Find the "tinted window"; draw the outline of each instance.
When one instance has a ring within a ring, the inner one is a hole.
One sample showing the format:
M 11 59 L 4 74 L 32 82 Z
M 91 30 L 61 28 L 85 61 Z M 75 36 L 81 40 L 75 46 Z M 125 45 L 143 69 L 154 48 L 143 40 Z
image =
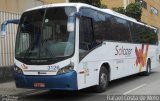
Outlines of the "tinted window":
M 144 35 L 143 33 L 145 33 L 145 27 L 143 27 L 140 25 L 133 23 L 131 23 L 131 27 L 132 39 L 134 43 L 143 43 L 144 41 L 145 36 Z
M 94 17 L 94 29 L 95 39 L 97 40 L 101 40 L 102 41 L 106 32 L 105 19 L 105 15 L 101 13 L 98 13 L 96 17 Z
M 113 40 L 112 35 L 111 31 L 112 33 L 111 25 L 111 18 L 114 16 L 106 14 L 105 15 L 106 19 L 105 20 L 105 26 L 104 24 L 105 30 L 105 37 L 104 35 L 105 40 Z
M 130 32 L 129 27 L 128 21 L 122 19 L 117 17 L 112 17 L 111 25 L 112 35 L 112 40 L 120 41 L 125 42 L 131 42 Z
M 81 8 L 80 12 L 82 16 L 80 19 L 79 30 L 79 52 L 80 60 L 91 50 L 101 43 L 102 41 L 101 33 L 99 33 L 101 29 L 102 30 L 99 25 L 101 25 L 102 21 L 101 23 L 101 19 L 104 19 L 105 21 L 105 16 L 102 15 L 96 16 L 98 15 L 97 12 L 97 11 L 90 9 L 85 8 Z
M 147 28 L 147 35 L 146 42 L 152 44 L 157 44 L 158 43 L 158 39 L 157 35 L 156 30 L 149 28 Z
M 87 41 L 88 47 L 87 45 L 88 50 L 90 50 L 97 46 L 98 45 L 102 43 L 103 37 L 105 33 L 105 28 L 107 27 L 104 27 L 105 16 L 101 13 L 99 13 L 96 11 L 91 9 L 83 8 L 80 10 L 80 12 L 82 16 L 80 19 L 80 37 L 81 41 L 84 39 L 82 39 L 84 35 L 84 37 L 88 42 Z M 81 43 L 80 47 L 82 45 Z M 85 33 L 84 31 L 85 29 Z M 84 44 L 84 41 L 83 42 Z M 83 46 L 84 48 L 84 45 Z M 86 48 L 86 45 L 85 46 Z
M 102 12 L 87 8 L 81 8 L 80 12 L 82 16 L 85 16 L 93 20 L 91 25 L 93 29 L 92 30 L 92 35 L 93 33 L 92 40 L 94 42 L 90 43 L 91 44 L 97 45 L 96 46 L 100 44 L 105 40 L 118 41 L 125 42 L 142 43 L 156 44 L 158 40 L 157 35 L 153 29 L 137 24 L 134 23 L 108 14 L 106 14 Z
M 85 17 L 81 17 L 80 22 L 80 37 L 79 35 L 80 39 L 79 42 L 80 40 L 79 44 L 80 42 L 80 49 L 89 50 L 92 48 L 91 45 L 91 44 L 93 41 L 93 30 L 92 23 L 92 19 Z
M 80 60 L 93 48 L 94 48 L 93 42 L 95 41 L 93 41 L 94 37 L 93 32 L 92 19 L 90 18 L 85 17 L 81 17 L 80 19 L 80 23 L 79 36 L 79 52 Z
M 143 43 L 152 44 L 156 44 L 158 40 L 157 34 L 156 34 L 155 30 L 148 27 L 147 27 L 130 22 L 132 23 L 130 23 L 131 29 L 132 39 L 134 43 Z
M 82 15 L 88 17 L 92 19 L 93 29 L 94 38 L 93 40 L 96 46 L 101 44 L 104 40 L 112 40 L 111 27 L 110 28 L 111 22 L 112 21 L 110 21 L 112 17 L 111 15 L 106 14 L 102 12 L 99 12 L 95 10 L 87 8 L 81 8 L 80 12 L 81 14 Z
M 97 16 L 97 11 L 87 8 L 81 8 L 80 10 L 80 14 L 83 16 L 91 18 L 96 18 Z
M 96 18 L 95 16 L 94 19 L 94 30 L 95 38 L 98 42 L 99 39 L 99 43 L 100 43 L 105 40 L 112 40 L 111 33 L 111 31 L 110 24 L 111 26 L 110 22 L 111 24 L 110 20 L 112 16 L 110 15 L 105 14 L 101 13 L 98 13 Z

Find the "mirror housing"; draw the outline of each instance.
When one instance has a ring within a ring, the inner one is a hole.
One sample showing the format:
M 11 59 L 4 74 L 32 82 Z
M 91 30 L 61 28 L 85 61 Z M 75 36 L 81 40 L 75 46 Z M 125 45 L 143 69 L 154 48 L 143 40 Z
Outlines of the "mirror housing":
M 11 20 L 7 20 L 2 23 L 1 28 L 1 33 L 0 34 L 2 37 L 6 35 L 7 31 L 7 25 L 10 24 L 18 24 L 19 23 L 19 19 L 15 19 Z
M 70 16 L 68 17 L 67 28 L 68 33 L 69 32 L 73 32 L 75 28 L 75 16 Z
M 2 23 L 4 24 L 1 25 L 1 33 L 0 33 L 2 37 L 6 35 L 7 29 L 7 22 L 6 21 Z

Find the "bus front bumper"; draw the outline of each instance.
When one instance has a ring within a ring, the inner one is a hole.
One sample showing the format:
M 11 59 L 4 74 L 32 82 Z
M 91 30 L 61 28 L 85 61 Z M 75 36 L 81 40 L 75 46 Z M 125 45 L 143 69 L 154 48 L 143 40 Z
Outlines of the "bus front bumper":
M 37 76 L 24 75 L 19 73 L 15 73 L 15 79 L 16 87 L 19 88 L 24 88 L 39 89 L 48 89 L 63 90 L 76 90 L 78 89 L 77 84 L 77 75 L 76 71 L 70 71 L 70 72 L 62 74 L 50 76 L 51 75 L 35 75 Z

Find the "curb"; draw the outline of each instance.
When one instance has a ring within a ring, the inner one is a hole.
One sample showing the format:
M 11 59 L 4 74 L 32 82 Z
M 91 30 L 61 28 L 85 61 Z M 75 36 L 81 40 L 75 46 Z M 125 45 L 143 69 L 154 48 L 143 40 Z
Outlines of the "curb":
M 13 66 L 8 66 L 4 67 L 0 67 L 0 83 L 2 83 L 12 81 L 14 80 L 14 75 Z

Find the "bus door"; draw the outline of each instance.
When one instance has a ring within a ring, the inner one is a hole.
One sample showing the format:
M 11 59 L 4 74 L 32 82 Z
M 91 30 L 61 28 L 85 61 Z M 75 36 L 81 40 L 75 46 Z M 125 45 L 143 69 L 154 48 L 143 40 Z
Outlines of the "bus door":
M 79 34 L 79 56 L 80 64 L 79 71 L 83 71 L 82 74 L 79 75 L 81 80 L 79 81 L 82 86 L 83 83 L 83 87 L 91 86 L 91 85 L 95 84 L 93 79 L 95 79 L 94 75 L 95 77 L 96 75 L 94 73 L 94 65 L 93 67 L 94 62 L 90 62 L 92 61 L 88 58 L 87 59 L 87 54 L 88 54 L 93 51 L 91 50 L 94 48 L 93 41 L 94 43 L 94 38 L 93 23 L 93 19 L 91 18 L 82 16 L 80 19 L 79 26 L 80 27 Z

